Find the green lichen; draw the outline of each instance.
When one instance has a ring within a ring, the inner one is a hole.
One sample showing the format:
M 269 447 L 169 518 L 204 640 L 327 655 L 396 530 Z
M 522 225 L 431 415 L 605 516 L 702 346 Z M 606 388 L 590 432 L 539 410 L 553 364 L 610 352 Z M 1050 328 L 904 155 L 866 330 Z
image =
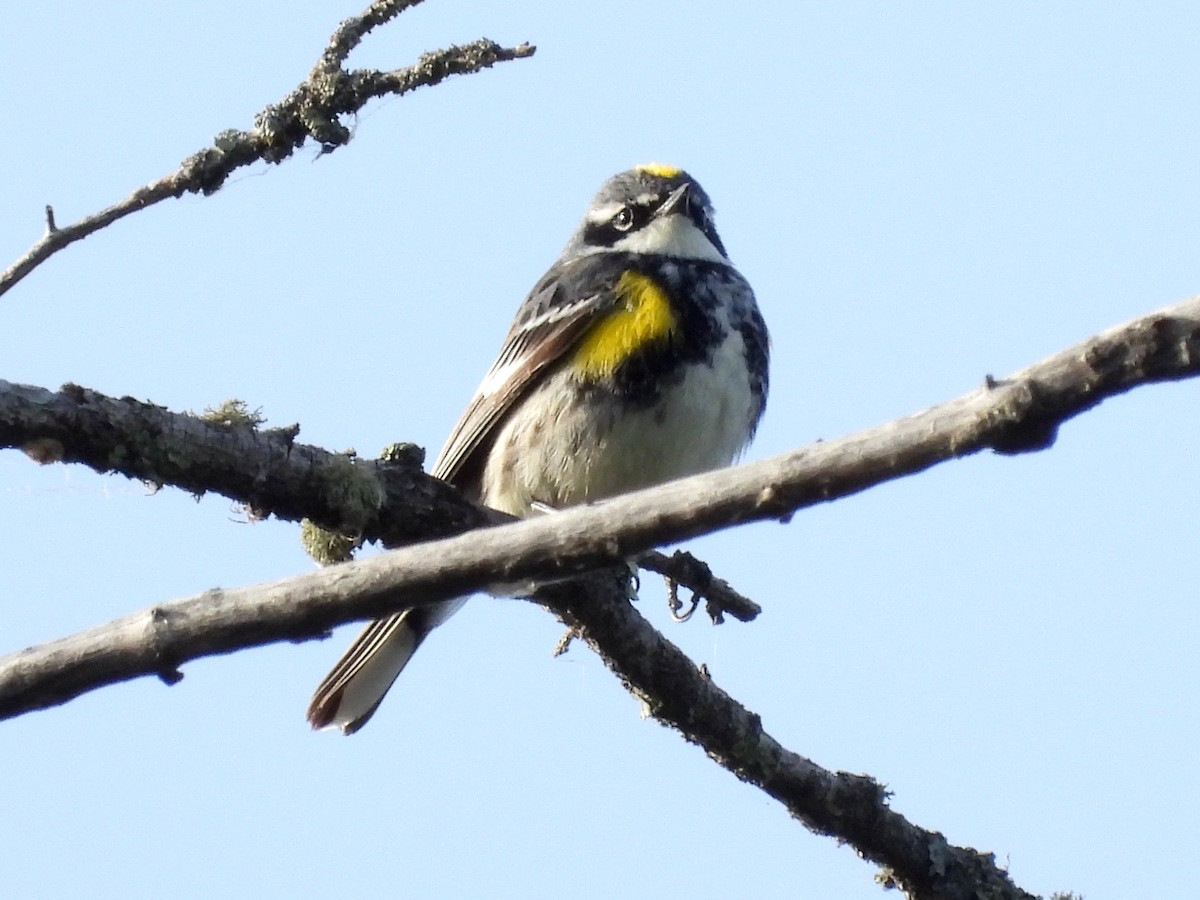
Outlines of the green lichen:
M 362 535 L 375 519 L 386 497 L 384 491 L 368 465 L 358 462 L 353 453 L 333 455 L 320 473 L 323 498 L 328 506 L 338 514 L 340 528 L 336 531 L 324 528 L 306 519 L 302 521 L 301 540 L 307 554 L 320 564 L 327 565 L 352 559 L 354 553 L 363 543 Z
M 421 447 L 410 442 L 400 442 L 386 445 L 379 455 L 379 461 L 386 464 L 411 466 L 417 468 L 422 468 L 425 458 L 425 450 Z
M 238 399 L 229 399 L 213 407 L 206 407 L 203 413 L 199 416 L 202 420 L 226 427 L 248 426 L 254 428 L 264 423 L 267 419 L 262 415 L 261 408 L 251 410 L 246 402 Z
M 347 561 L 353 558 L 354 551 L 361 547 L 361 540 L 322 528 L 307 519 L 301 521 L 301 541 L 306 553 L 321 565 L 325 566 Z
M 329 506 L 338 511 L 344 532 L 358 534 L 365 530 L 368 524 L 373 521 L 386 498 L 383 488 L 367 465 L 360 464 L 354 457 L 347 455 L 334 455 L 321 473 L 322 493 Z

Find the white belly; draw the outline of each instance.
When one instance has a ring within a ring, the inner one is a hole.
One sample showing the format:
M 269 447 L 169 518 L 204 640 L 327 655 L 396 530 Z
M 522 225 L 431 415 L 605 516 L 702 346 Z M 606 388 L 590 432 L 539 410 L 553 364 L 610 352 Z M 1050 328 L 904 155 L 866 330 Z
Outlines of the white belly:
M 577 388 L 566 373 L 556 373 L 529 398 L 502 427 L 482 480 L 482 502 L 515 515 L 526 515 L 535 501 L 559 509 L 727 465 L 745 448 L 760 410 L 760 399 L 753 394 L 746 370 L 744 345 L 736 329 L 714 353 L 711 365 L 693 365 L 682 380 L 664 391 L 651 406 L 618 411 L 610 400 L 586 412 L 577 407 Z

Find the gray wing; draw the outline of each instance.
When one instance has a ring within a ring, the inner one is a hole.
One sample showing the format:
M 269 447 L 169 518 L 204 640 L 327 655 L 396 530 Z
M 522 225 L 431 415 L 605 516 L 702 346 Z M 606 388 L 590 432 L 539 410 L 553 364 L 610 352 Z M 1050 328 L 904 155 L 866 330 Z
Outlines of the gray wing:
M 602 283 L 594 285 L 592 290 L 579 292 L 581 272 L 567 269 L 587 268 L 585 258 L 552 270 L 534 287 L 509 331 L 498 356 L 455 426 L 431 470 L 434 476 L 466 488 L 482 465 L 483 458 L 499 423 L 547 368 L 558 362 L 596 320 L 597 316 L 614 302 L 613 292 Z

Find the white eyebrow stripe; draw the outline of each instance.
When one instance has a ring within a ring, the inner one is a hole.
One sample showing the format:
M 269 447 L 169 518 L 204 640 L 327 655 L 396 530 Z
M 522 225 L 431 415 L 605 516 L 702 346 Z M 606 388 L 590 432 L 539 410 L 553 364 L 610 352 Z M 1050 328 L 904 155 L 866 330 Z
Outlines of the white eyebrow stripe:
M 594 224 L 600 224 L 609 221 L 625 205 L 619 202 L 612 202 L 589 210 L 585 217 L 587 221 Z

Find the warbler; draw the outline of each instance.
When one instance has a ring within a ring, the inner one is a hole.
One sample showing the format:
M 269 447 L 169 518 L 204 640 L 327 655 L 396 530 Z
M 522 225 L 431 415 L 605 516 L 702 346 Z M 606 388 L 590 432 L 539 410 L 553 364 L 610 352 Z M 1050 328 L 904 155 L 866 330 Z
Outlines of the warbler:
M 603 184 L 562 253 L 521 304 L 498 355 L 435 462 L 432 474 L 453 484 L 474 500 L 516 516 L 572 506 L 731 464 L 749 443 L 763 414 L 768 388 L 769 336 L 750 285 L 734 268 L 714 226 L 712 203 L 697 181 L 681 169 L 653 163 L 618 174 Z M 466 602 L 461 598 L 415 608 L 370 623 L 316 690 L 307 715 L 313 728 L 338 727 L 347 735 L 364 726 L 422 641 Z

